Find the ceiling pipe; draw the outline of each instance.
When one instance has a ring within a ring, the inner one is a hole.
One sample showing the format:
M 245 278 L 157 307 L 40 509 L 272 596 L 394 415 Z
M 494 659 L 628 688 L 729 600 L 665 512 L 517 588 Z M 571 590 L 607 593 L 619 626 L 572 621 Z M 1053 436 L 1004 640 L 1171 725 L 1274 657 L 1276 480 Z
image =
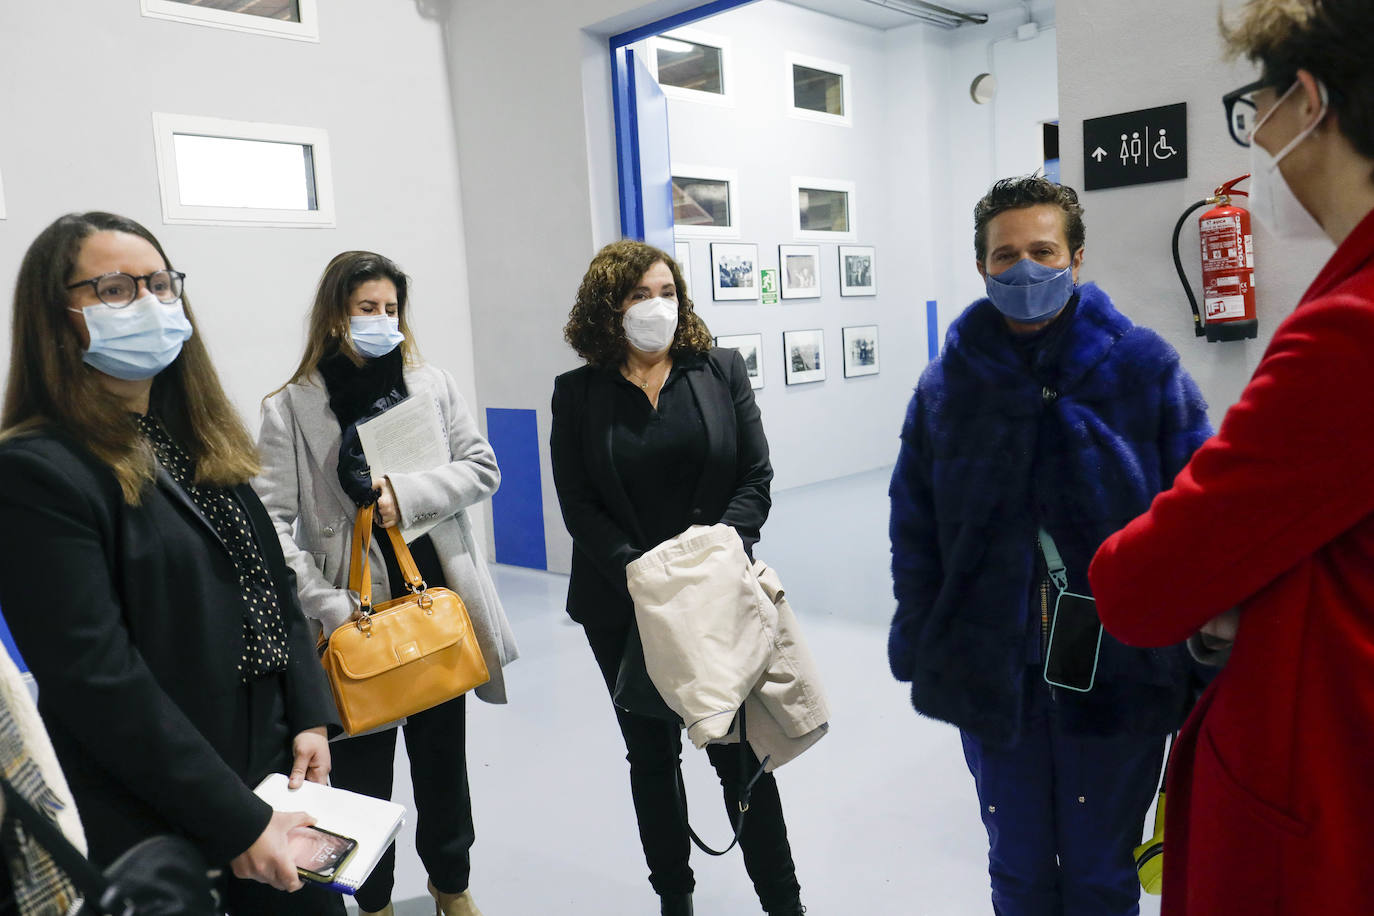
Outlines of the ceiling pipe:
M 989 16 L 985 13 L 965 13 L 920 0 L 863 0 L 870 4 L 901 12 L 927 23 L 947 29 L 953 29 L 970 24 L 985 24 Z

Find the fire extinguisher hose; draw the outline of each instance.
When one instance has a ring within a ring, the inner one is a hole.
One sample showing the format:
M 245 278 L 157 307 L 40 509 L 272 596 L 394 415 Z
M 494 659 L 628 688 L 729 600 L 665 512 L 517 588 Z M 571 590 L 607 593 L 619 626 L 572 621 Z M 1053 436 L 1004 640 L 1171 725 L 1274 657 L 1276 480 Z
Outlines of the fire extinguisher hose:
M 1172 241 L 1172 248 L 1173 258 L 1179 279 L 1187 296 L 1194 319 L 1195 336 L 1202 336 L 1206 333 L 1198 306 L 1196 298 L 1184 270 L 1179 251 L 1179 238 L 1183 227 L 1189 216 L 1197 210 L 1215 202 L 1215 198 L 1198 201 L 1185 210 L 1178 220 L 1173 232 Z

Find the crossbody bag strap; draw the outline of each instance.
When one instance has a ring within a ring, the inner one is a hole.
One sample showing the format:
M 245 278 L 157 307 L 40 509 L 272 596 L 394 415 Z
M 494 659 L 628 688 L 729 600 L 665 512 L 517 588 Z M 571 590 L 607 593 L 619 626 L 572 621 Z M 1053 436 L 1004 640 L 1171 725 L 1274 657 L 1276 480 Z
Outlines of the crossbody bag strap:
M 1053 584 L 1062 592 L 1067 592 L 1068 588 L 1067 570 L 1053 538 L 1045 528 L 1041 527 L 1038 533 L 1038 538 L 1041 549 L 1046 561 L 1048 573 Z
M 54 821 L 39 811 L 4 778 L 0 776 L 0 788 L 3 792 L 7 817 L 15 817 L 21 822 L 29 834 L 47 852 L 58 867 L 62 870 L 89 905 L 99 905 L 110 886 L 101 873 L 66 837 Z M 107 912 L 102 907 L 99 912 Z
M 742 703 L 738 711 L 740 725 L 739 746 L 739 787 L 737 809 L 731 816 L 733 832 L 732 842 L 722 850 L 713 849 L 702 840 L 691 826 L 685 802 L 685 790 L 680 765 L 677 770 L 675 785 L 679 812 L 694 844 L 706 854 L 714 856 L 722 856 L 729 852 L 738 844 L 744 824 L 744 818 L 750 807 L 750 800 L 754 786 L 764 773 L 771 756 L 766 756 L 751 777 L 749 763 L 749 749 L 745 708 Z

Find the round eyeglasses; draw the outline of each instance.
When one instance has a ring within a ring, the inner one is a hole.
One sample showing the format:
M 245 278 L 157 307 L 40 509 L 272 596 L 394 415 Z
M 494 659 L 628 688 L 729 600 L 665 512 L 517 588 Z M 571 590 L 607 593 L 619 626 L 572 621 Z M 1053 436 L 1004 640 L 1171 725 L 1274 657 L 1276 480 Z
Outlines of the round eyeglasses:
M 139 282 L 143 282 L 149 292 L 162 303 L 169 304 L 181 297 L 185 274 L 174 270 L 160 270 L 146 275 L 134 276 L 121 272 L 112 272 L 92 279 L 70 284 L 65 288 L 70 290 L 87 285 L 91 286 L 102 303 L 114 308 L 123 308 L 137 299 Z
M 1222 99 L 1231 136 L 1236 143 L 1243 147 L 1249 148 L 1258 110 L 1252 97 L 1254 93 L 1270 85 L 1269 81 L 1262 79 L 1243 86 L 1224 95 Z

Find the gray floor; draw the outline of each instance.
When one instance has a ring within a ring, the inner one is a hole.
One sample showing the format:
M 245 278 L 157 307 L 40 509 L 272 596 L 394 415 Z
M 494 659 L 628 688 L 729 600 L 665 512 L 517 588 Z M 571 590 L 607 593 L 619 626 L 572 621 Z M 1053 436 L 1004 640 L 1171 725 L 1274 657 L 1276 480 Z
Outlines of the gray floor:
M 955 729 L 917 717 L 885 664 L 886 624 L 892 611 L 886 534 L 888 470 L 778 493 L 757 554 L 779 570 L 823 674 L 833 716 L 831 735 L 777 773 L 805 902 L 813 916 L 956 916 L 989 913 L 985 838 Z M 521 646 L 522 658 L 507 671 L 512 701 L 505 707 L 469 704 L 468 753 L 478 839 L 473 855 L 472 891 L 486 916 L 553 914 L 648 916 L 659 912 L 646 875 L 629 797 L 624 751 L 604 689 L 582 633 L 562 612 L 566 577 L 497 565 L 496 581 Z M 694 855 L 696 912 L 702 916 L 730 916 L 760 912 L 737 852 L 720 859 Z M 710 842 L 729 836 L 717 783 L 704 755 L 689 748 L 683 761 L 695 824 Z M 414 850 L 413 824 L 400 839 L 396 900 L 424 895 L 425 876 Z M 427 897 L 397 904 L 400 916 L 433 912 Z M 408 778 L 397 787 L 397 800 L 411 805 Z M 1142 913 L 1158 914 L 1157 898 L 1146 898 Z

